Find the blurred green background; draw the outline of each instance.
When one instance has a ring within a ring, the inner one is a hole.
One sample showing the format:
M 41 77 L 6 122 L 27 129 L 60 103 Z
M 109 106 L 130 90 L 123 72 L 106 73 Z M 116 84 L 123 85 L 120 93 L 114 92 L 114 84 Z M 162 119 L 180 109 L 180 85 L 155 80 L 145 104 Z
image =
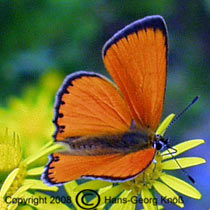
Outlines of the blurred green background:
M 101 57 L 101 50 L 103 45 L 115 32 L 131 22 L 149 15 L 158 14 L 163 16 L 167 23 L 169 34 L 169 59 L 168 80 L 164 116 L 172 112 L 179 113 L 197 95 L 201 96 L 200 101 L 177 122 L 167 133 L 172 145 L 185 140 L 196 138 L 202 138 L 206 140 L 206 144 L 189 152 L 187 156 L 200 156 L 209 159 L 210 113 L 209 107 L 210 101 L 210 35 L 210 0 L 196 0 L 188 1 L 176 0 L 148 1 L 132 0 L 119 1 L 97 0 L 40 0 L 8 1 L 0 1 L 0 98 L 0 104 L 3 109 L 8 109 L 8 103 L 12 97 L 24 97 L 25 91 L 29 86 L 36 86 L 43 76 L 52 73 L 57 75 L 61 78 L 60 82 L 53 87 L 55 93 L 65 76 L 73 72 L 80 70 L 93 71 L 108 75 L 103 65 Z M 206 209 L 210 208 L 210 184 L 209 179 L 210 167 L 208 163 L 186 171 L 196 180 L 196 186 L 204 196 L 201 201 L 185 198 L 186 209 Z M 0 121 L 1 125 L 8 126 L 5 115 Z M 177 209 L 179 208 L 166 205 L 166 209 Z M 52 94 L 50 99 L 54 104 L 54 94 Z M 45 85 L 53 83 L 45 79 Z M 21 131 L 15 130 L 17 132 L 21 135 Z M 184 179 L 182 174 L 177 174 Z M 32 104 L 35 99 L 31 98 Z M 52 124 L 51 119 L 48 124 Z M 17 128 L 9 127 L 13 130 Z

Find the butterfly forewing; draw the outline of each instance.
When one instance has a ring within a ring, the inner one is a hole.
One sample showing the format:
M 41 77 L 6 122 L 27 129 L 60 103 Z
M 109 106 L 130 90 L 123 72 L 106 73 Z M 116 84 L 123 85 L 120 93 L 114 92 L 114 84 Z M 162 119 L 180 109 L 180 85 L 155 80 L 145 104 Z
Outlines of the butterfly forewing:
M 93 73 L 83 72 L 78 72 L 67 77 L 57 96 L 57 101 L 55 111 L 55 122 L 57 129 L 54 139 L 63 141 L 72 137 L 88 136 L 93 136 L 115 133 L 121 133 L 129 130 L 131 125 L 131 119 L 128 108 L 123 98 L 120 94 L 116 87 L 107 79 L 101 75 Z
M 141 129 L 148 128 L 155 131 L 160 122 L 162 114 L 165 94 L 167 67 L 167 31 L 165 23 L 162 17 L 158 16 L 151 16 L 135 22 L 127 26 L 112 37 L 105 45 L 102 53 L 104 60 L 105 66 L 120 89 L 130 109 L 133 118 Z

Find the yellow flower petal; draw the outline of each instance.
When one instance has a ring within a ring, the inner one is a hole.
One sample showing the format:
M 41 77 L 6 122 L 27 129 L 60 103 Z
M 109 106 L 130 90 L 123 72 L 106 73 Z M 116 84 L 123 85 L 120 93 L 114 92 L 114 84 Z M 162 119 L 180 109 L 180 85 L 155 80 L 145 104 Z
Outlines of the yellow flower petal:
M 174 157 L 185 152 L 186 151 L 198 146 L 205 143 L 205 141 L 201 139 L 194 139 L 196 140 L 191 140 L 183 142 L 171 148 L 174 148 L 175 150 L 171 149 L 167 150 L 166 150 L 160 154 L 164 155 L 163 156 L 163 160 L 169 159 L 173 157 L 172 156 L 169 152 L 173 154 Z M 175 151 L 176 150 L 177 150 L 176 154 Z
M 71 200 L 73 204 L 76 208 L 78 210 L 84 210 L 78 206 L 77 203 L 76 198 L 77 194 L 81 191 L 77 191 L 73 190 L 75 189 L 79 186 L 76 181 L 72 181 L 64 185 L 64 187 L 67 193 L 71 198 Z
M 129 191 L 125 190 L 120 196 L 116 198 L 116 203 L 113 203 L 110 209 L 111 210 L 122 210 L 135 209 L 136 205 L 132 203 L 129 201 L 127 200 L 130 200 L 130 196 L 128 196 L 132 194 L 131 191 Z
M 174 159 L 166 161 L 162 163 L 162 169 L 167 170 L 176 170 L 181 168 L 179 167 L 185 168 L 194 166 L 206 163 L 206 162 L 203 158 L 195 157 L 186 157 L 184 158 L 176 158 L 176 159 L 180 165 L 181 166 L 179 166 L 175 160 Z
M 10 197 L 14 198 L 12 197 L 16 198 L 20 197 L 22 193 L 26 191 L 30 188 L 32 184 L 29 184 L 27 185 L 22 186 Z
M 4 197 L 4 196 L 7 192 L 15 179 L 15 178 L 17 175 L 19 171 L 19 169 L 17 168 L 15 169 L 8 175 L 1 188 L 0 193 L 0 197 Z
M 27 173 L 28 176 L 36 176 L 40 175 L 44 172 L 44 168 L 46 167 L 41 166 L 43 167 L 38 167 L 31 169 L 28 170 Z
M 27 205 L 24 206 L 19 206 L 17 210 L 33 210 L 35 209 Z M 10 210 L 9 208 L 8 210 Z M 13 210 L 13 209 L 12 208 L 12 210 Z
M 117 186 L 112 186 L 114 187 L 110 188 L 104 192 L 102 193 L 99 192 L 100 196 L 104 196 L 103 197 L 107 196 L 113 198 L 120 194 L 123 190 L 124 192 L 123 186 L 119 185 L 115 185 Z
M 112 188 L 112 183 L 104 181 L 98 180 L 92 180 L 87 182 L 86 182 L 79 185 L 75 185 L 77 186 L 72 190 L 76 193 L 78 193 L 83 190 L 89 189 L 94 190 L 98 190 L 99 188 L 99 192 L 97 193 L 101 194 L 106 191 Z M 104 209 L 105 204 L 103 203 L 101 204 L 98 205 L 100 206 L 97 206 L 97 209 Z
M 32 185 L 26 185 L 21 187 L 15 192 L 16 193 L 12 195 L 10 200 L 12 200 L 14 198 L 21 198 L 21 196 L 23 193 L 24 192 L 28 190 L 31 186 Z M 15 210 L 17 208 L 18 204 L 19 203 L 14 203 L 16 204 L 11 204 L 9 205 L 7 210 Z
M 17 209 L 18 205 L 18 203 L 14 203 L 16 204 L 10 204 L 7 208 L 7 210 L 13 210 Z
M 107 186 L 112 185 L 112 183 L 104 181 L 98 180 L 92 180 L 94 181 L 89 181 L 81 184 L 77 186 L 74 190 L 78 192 L 84 189 L 90 189 L 95 190 L 106 187 Z
M 100 195 L 113 188 L 113 184 L 111 182 L 110 185 L 104 187 L 99 189 L 98 192 L 99 196 Z M 105 204 L 105 200 L 99 203 L 102 203 L 98 205 L 100 206 L 97 207 L 98 210 L 104 210 L 105 205 L 106 207 L 107 201 Z
M 161 201 L 163 205 L 166 200 L 167 200 L 176 205 L 182 208 L 184 207 L 184 204 L 180 196 L 177 195 L 174 191 L 164 184 L 158 181 L 155 181 L 153 185 L 157 192 L 162 196 L 163 196 L 164 200 L 163 198 Z
M 44 151 L 42 150 L 31 156 L 30 156 L 21 162 L 23 162 L 23 163 L 28 165 L 32 163 L 42 157 L 52 153 L 58 150 L 63 148 L 63 145 L 59 144 L 55 144 L 51 146 L 45 150 Z
M 112 183 L 109 184 L 112 184 L 99 189 L 98 193 L 101 194 L 110 189 L 114 186 L 113 185 Z
M 123 209 L 128 210 L 135 210 L 137 205 L 137 204 L 131 202 L 128 202 L 125 206 L 125 208 Z M 130 193 L 127 198 L 128 201 L 130 201 L 132 198 L 134 194 L 132 193 Z
M 44 145 L 40 148 L 40 151 L 44 151 L 52 145 L 55 143 L 53 142 L 55 141 L 51 140 L 49 141 Z
M 157 198 L 155 198 L 149 190 L 145 187 L 144 187 L 141 193 L 141 196 L 143 200 L 143 206 L 145 210 L 158 210 L 157 205 Z
M 160 177 L 161 180 L 169 186 L 178 192 L 179 192 L 187 196 L 191 197 L 195 199 L 200 199 L 202 195 L 201 195 L 199 191 L 192 186 L 186 182 L 173 176 L 166 174 L 162 174 Z
M 104 193 L 108 190 L 112 189 L 113 185 L 111 182 L 110 185 L 103 187 L 98 190 L 98 194 L 100 195 Z M 100 205 L 96 208 L 99 210 L 104 210 L 104 206 L 105 207 L 107 203 L 103 202 L 99 202 L 102 204 L 98 204 Z
M 156 132 L 156 135 L 161 135 L 162 137 L 165 133 L 165 132 L 169 125 L 171 123 L 175 116 L 175 114 L 171 113 L 173 114 L 171 114 L 165 118 L 163 122 L 160 124 Z
M 116 197 L 123 191 L 124 191 L 123 186 L 121 185 L 116 185 L 118 186 L 114 186 L 110 188 L 108 185 L 107 189 L 109 190 L 106 190 L 106 191 L 102 193 L 99 191 L 100 198 L 100 202 L 99 207 L 101 207 L 101 205 L 106 204 L 110 203 L 108 202 L 113 200 L 112 199 Z M 90 201 L 92 203 L 96 202 L 96 199 L 98 198 L 95 198 Z
M 44 182 L 40 180 L 30 179 L 26 179 L 23 181 L 23 185 L 31 185 L 30 189 L 34 189 L 38 190 L 39 188 L 39 190 L 54 191 L 58 191 L 59 188 L 55 186 L 51 187 L 52 186 L 47 186 Z
M 99 204 L 97 207 L 97 210 L 104 210 L 105 209 L 106 203 L 101 203 L 103 204 Z

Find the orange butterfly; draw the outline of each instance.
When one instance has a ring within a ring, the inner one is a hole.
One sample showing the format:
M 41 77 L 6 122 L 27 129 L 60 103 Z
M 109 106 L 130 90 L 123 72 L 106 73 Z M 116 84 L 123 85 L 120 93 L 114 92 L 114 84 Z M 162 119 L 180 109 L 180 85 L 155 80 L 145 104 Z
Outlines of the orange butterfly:
M 51 155 L 50 160 L 43 175 L 43 180 L 49 184 L 58 185 L 79 178 L 90 178 L 101 179 L 115 182 L 126 181 L 134 178 L 146 169 L 152 162 L 157 152 L 166 141 L 161 137 L 154 134 L 160 122 L 163 110 L 166 85 L 167 67 L 167 53 L 168 49 L 167 38 L 167 31 L 165 21 L 161 16 L 156 15 L 146 17 L 136 21 L 127 26 L 115 34 L 111 39 L 107 41 L 103 48 L 102 53 L 103 60 L 108 71 L 117 85 L 114 84 L 105 77 L 99 74 L 81 71 L 68 76 L 65 80 L 57 95 L 55 110 L 55 118 L 54 122 L 57 129 L 54 136 L 56 142 L 62 142 L 68 145 L 68 151 L 62 152 L 57 152 Z

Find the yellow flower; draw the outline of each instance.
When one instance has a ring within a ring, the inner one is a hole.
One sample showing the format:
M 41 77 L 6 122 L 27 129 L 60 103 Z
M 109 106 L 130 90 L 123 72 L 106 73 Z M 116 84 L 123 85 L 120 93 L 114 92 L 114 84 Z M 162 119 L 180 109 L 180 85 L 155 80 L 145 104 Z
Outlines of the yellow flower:
M 36 155 L 32 155 L 25 159 L 20 162 L 17 168 L 14 169 L 7 177 L 1 187 L 0 192 L 0 210 L 14 210 L 18 207 L 20 203 L 16 202 L 12 202 L 13 199 L 22 199 L 33 198 L 32 200 L 34 201 L 40 197 L 47 200 L 44 204 L 42 202 L 37 203 L 30 202 L 26 202 L 25 206 L 26 205 L 32 206 L 37 208 L 35 209 L 43 209 L 43 205 L 45 205 L 46 209 L 51 206 L 50 201 L 50 196 L 42 193 L 36 192 L 36 190 L 53 191 L 57 191 L 59 187 L 50 187 L 44 184 L 40 179 L 40 177 L 44 170 L 44 166 L 42 166 L 35 168 L 28 169 L 31 164 L 35 162 L 41 158 L 46 156 L 52 153 L 61 148 L 61 146 L 57 145 L 50 145 L 53 143 L 49 143 L 38 151 Z M 59 209 L 63 209 L 70 209 L 61 203 L 60 205 L 57 204 L 53 205 Z M 31 193 L 32 190 L 35 193 Z
M 128 182 L 115 184 L 99 180 L 89 181 L 79 185 L 74 184 L 74 193 L 71 194 L 72 198 L 75 199 L 75 195 L 85 189 L 90 189 L 98 191 L 98 195 L 100 196 L 100 202 L 98 205 L 97 209 L 103 209 L 107 205 L 111 205 L 110 210 L 127 209 L 132 210 L 136 209 L 138 203 L 142 204 L 145 210 L 155 210 L 162 209 L 164 204 L 170 202 L 182 208 L 184 207 L 184 203 L 182 197 L 175 192 L 176 191 L 186 196 L 196 199 L 200 199 L 201 195 L 199 191 L 186 182 L 180 179 L 166 173 L 169 170 L 176 170 L 182 168 L 186 168 L 205 163 L 204 159 L 197 157 L 188 157 L 173 159 L 182 153 L 204 143 L 204 140 L 198 139 L 186 141 L 175 146 L 171 149 L 162 152 L 158 152 L 152 164 L 141 174 L 136 178 Z M 170 122 L 174 119 L 175 115 L 171 114 L 163 121 L 155 133 L 163 136 Z M 72 189 L 72 184 L 70 183 L 65 186 L 67 192 L 71 193 Z M 88 202 L 92 204 L 97 202 L 97 196 Z M 155 191 L 162 196 L 159 200 L 155 195 Z M 179 165 L 175 162 L 178 161 Z
M 27 157 L 32 154 L 36 153 L 44 144 L 52 140 L 52 135 L 55 129 L 52 121 L 54 113 L 53 109 L 54 99 L 55 94 L 62 80 L 57 74 L 53 73 L 49 73 L 44 75 L 37 85 L 28 87 L 24 89 L 22 98 L 13 97 L 9 98 L 8 105 L 7 107 L 0 107 L 0 123 L 5 126 L 19 132 L 21 135 L 21 142 L 23 157 Z M 48 161 L 45 159 L 45 163 Z
M 0 155 L 1 159 L 0 164 L 0 172 L 7 172 L 11 171 L 15 168 L 17 167 L 20 162 L 22 157 L 22 153 L 20 144 L 19 137 L 14 133 L 12 137 L 11 133 L 10 135 L 7 128 L 5 134 L 2 134 L 2 132 L 0 132 Z
M 14 210 L 33 209 L 42 210 L 46 209 L 57 210 L 69 210 L 70 208 L 64 204 L 63 200 L 57 200 L 52 203 L 52 199 L 50 195 L 40 192 L 40 191 L 58 191 L 59 187 L 50 187 L 41 181 L 40 177 L 43 173 L 47 160 L 47 156 L 61 148 L 61 145 L 54 145 L 52 135 L 55 129 L 52 122 L 53 116 L 53 112 L 54 96 L 61 81 L 61 79 L 57 74 L 51 73 L 43 76 L 37 86 L 25 89 L 23 98 L 19 98 L 11 97 L 7 108 L 0 108 L 0 123 L 7 127 L 18 131 L 21 135 L 20 140 L 17 135 L 12 136 L 7 133 L 4 135 L 0 131 L 0 153 L 1 157 L 0 164 L 0 210 Z

